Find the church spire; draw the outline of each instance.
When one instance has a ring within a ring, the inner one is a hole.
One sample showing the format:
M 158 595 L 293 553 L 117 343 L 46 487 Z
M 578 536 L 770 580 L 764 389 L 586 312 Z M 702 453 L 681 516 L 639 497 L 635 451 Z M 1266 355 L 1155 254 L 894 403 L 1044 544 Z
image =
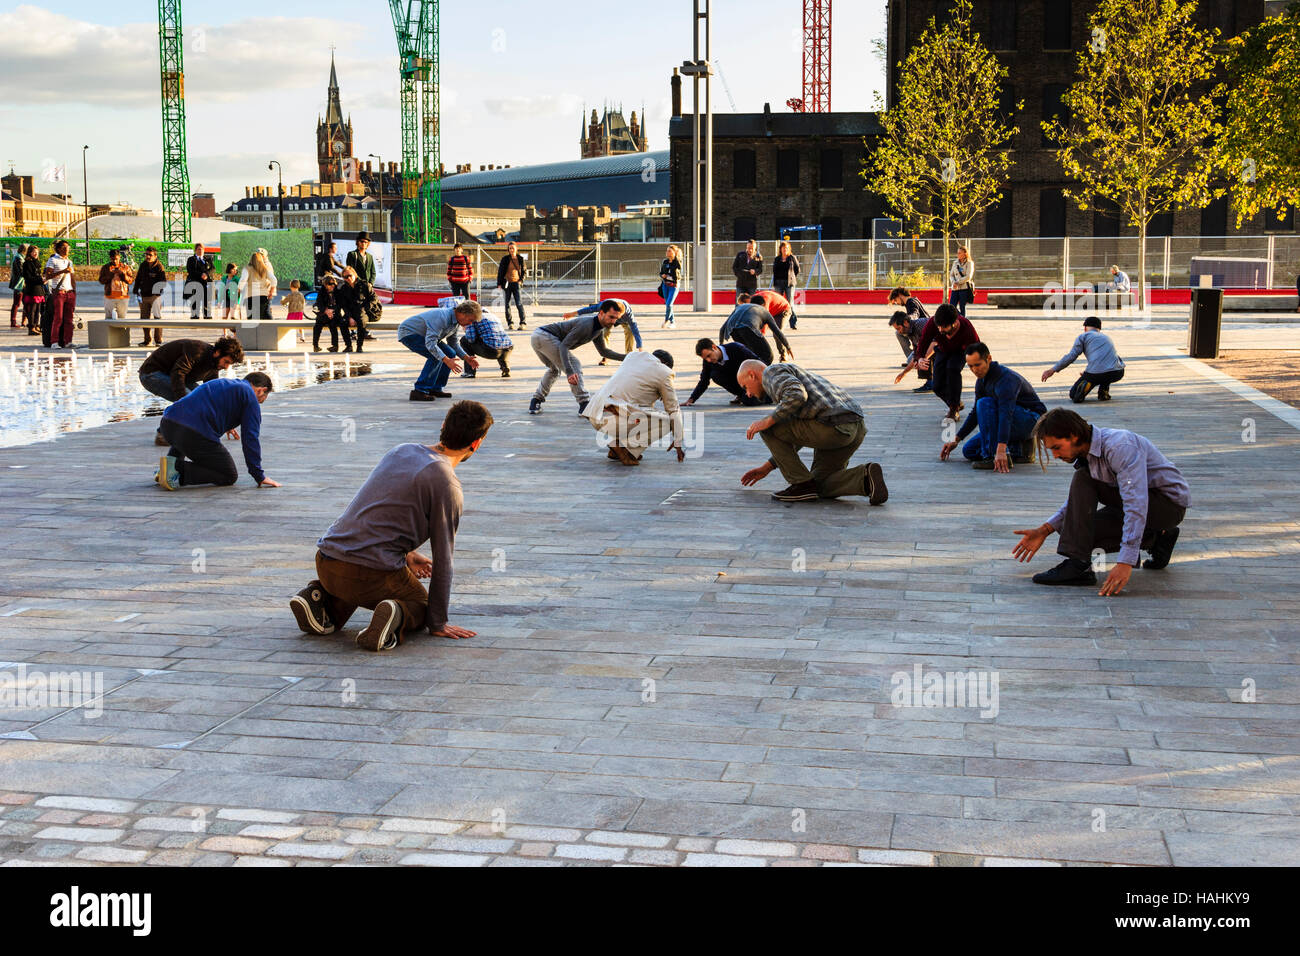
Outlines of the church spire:
M 343 117 L 334 57 L 333 47 L 331 47 L 331 64 L 328 90 L 327 109 L 325 119 L 325 124 L 332 127 L 343 123 Z

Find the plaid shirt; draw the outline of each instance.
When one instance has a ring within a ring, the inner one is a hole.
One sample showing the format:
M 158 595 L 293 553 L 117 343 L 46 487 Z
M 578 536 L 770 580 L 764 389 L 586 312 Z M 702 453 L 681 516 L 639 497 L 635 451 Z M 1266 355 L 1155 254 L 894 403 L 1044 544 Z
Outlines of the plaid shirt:
M 791 363 L 769 365 L 763 375 L 763 391 L 779 406 L 770 415 L 778 423 L 798 419 L 816 419 L 828 424 L 838 424 L 864 418 L 864 413 L 860 405 L 841 389 L 820 376 Z
M 503 349 L 512 348 L 512 343 L 505 330 L 497 319 L 485 311 L 480 320 L 466 327 L 463 333 L 463 339 L 467 341 L 476 341 L 489 348 Z

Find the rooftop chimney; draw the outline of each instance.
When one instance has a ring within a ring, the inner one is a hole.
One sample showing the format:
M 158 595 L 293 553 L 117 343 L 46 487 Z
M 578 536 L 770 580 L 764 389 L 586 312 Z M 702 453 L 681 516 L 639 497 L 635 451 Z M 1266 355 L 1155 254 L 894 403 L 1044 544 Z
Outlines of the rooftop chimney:
M 673 118 L 680 118 L 682 114 L 682 82 L 678 68 L 674 68 L 672 74 L 670 84 L 671 88 L 672 114 Z

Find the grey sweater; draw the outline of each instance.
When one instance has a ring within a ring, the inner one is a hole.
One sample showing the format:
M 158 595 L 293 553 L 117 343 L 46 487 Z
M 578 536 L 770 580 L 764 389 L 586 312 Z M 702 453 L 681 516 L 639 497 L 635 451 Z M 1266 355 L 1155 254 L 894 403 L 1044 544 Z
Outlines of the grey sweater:
M 622 361 L 626 354 L 613 351 L 606 346 L 603 340 L 604 327 L 595 315 L 580 315 L 572 319 L 551 324 L 539 328 L 533 335 L 547 335 L 557 340 L 561 360 L 566 374 L 573 375 L 579 370 L 571 351 L 589 342 L 594 343 L 599 353 L 606 358 Z
M 463 493 L 451 462 L 427 446 L 409 442 L 392 448 L 380 461 L 345 510 L 317 542 L 319 550 L 329 558 L 379 570 L 399 570 L 405 566 L 406 554 L 430 542 L 433 568 L 429 584 L 427 625 L 436 629 L 447 623 L 453 568 L 454 541 L 463 507 Z
M 1076 360 L 1081 353 L 1086 355 L 1088 361 L 1084 372 L 1098 374 L 1112 371 L 1124 367 L 1124 363 L 1119 356 L 1112 340 L 1102 332 L 1088 330 L 1078 336 L 1070 351 L 1053 366 L 1052 371 L 1059 372 Z

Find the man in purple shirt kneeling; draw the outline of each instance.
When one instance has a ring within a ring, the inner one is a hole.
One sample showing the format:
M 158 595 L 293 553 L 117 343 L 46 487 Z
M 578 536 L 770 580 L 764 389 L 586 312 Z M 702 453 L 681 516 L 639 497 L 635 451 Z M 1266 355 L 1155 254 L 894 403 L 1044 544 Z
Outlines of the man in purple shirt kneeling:
M 1021 562 L 1029 561 L 1052 532 L 1061 533 L 1057 552 L 1065 558 L 1057 567 L 1033 576 L 1035 584 L 1093 586 L 1097 581 L 1091 562 L 1094 551 L 1118 552 L 1118 559 L 1098 593 L 1105 596 L 1121 594 L 1144 549 L 1152 554 L 1142 567 L 1157 570 L 1167 567 L 1190 499 L 1188 484 L 1179 470 L 1146 438 L 1126 430 L 1093 426 L 1072 410 L 1057 407 L 1041 416 L 1031 438 L 1037 446 L 1061 460 L 1073 462 L 1075 469 L 1067 501 L 1048 521 L 1037 528 L 1014 531 L 1022 536 L 1012 553 Z
M 463 506 L 463 493 L 454 470 L 478 449 L 494 420 L 486 407 L 476 402 L 462 401 L 452 405 L 442 425 L 438 445 L 409 443 L 396 446 L 383 457 L 346 509 L 317 542 L 317 578 L 290 599 L 290 607 L 302 632 L 318 636 L 341 630 L 358 606 L 374 610 L 369 625 L 354 638 L 359 648 L 379 652 L 397 647 L 406 635 L 427 628 L 435 637 L 472 638 L 475 632 L 448 623 L 455 537 Z M 419 550 L 427 541 L 431 544 L 432 559 Z M 419 579 L 430 579 L 428 592 Z

